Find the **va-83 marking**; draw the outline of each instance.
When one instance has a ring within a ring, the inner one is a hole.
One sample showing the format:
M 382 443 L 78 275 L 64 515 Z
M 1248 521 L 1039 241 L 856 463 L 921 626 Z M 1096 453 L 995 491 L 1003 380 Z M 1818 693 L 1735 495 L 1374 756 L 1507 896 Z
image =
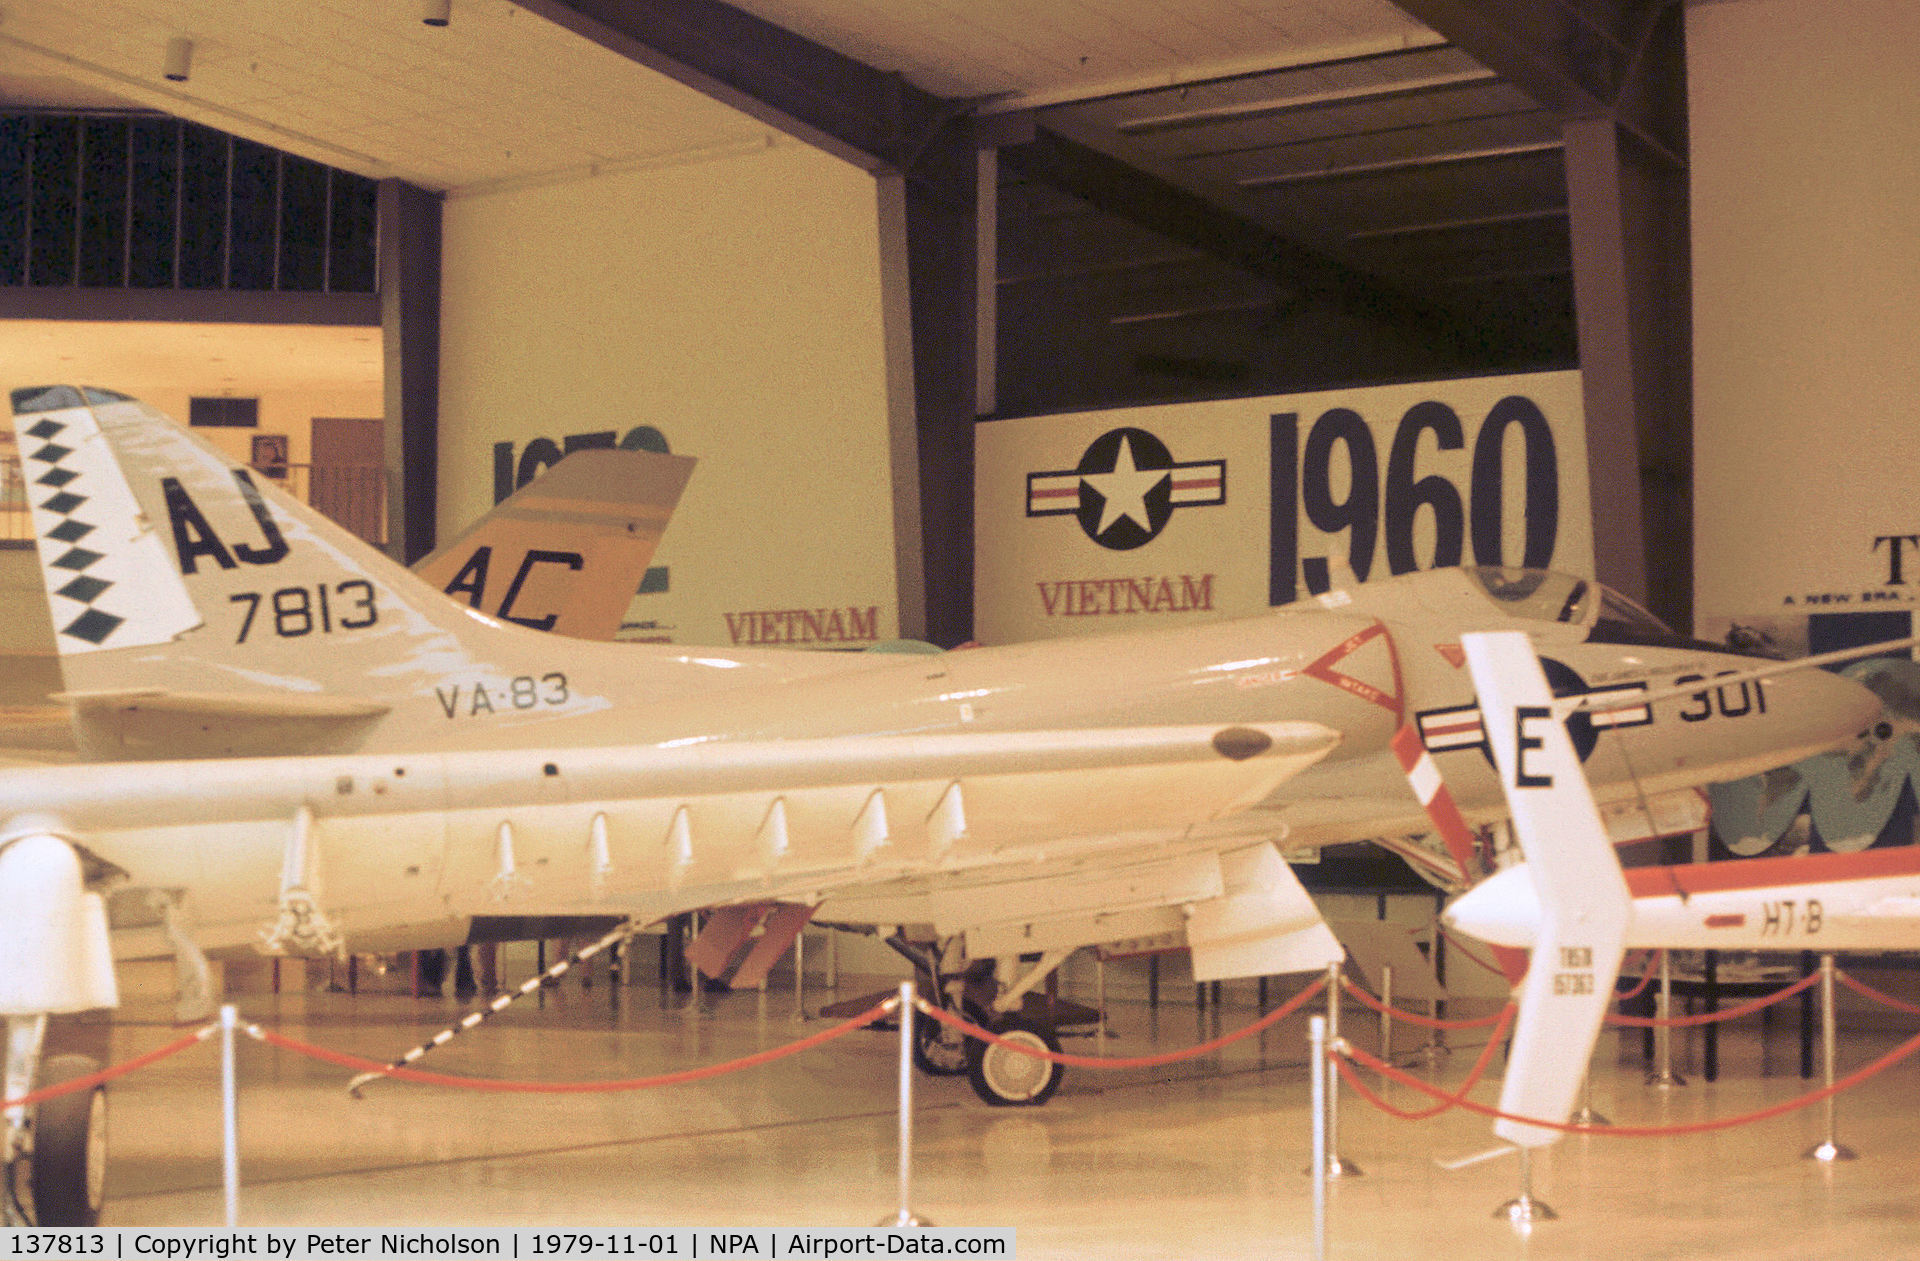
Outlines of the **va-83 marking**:
M 435 686 L 436 695 L 447 718 L 472 717 L 509 709 L 524 711 L 542 707 L 564 706 L 572 698 L 566 676 L 559 672 L 549 672 L 539 676 L 521 675 L 489 688 L 485 682 L 455 683 L 449 687 Z

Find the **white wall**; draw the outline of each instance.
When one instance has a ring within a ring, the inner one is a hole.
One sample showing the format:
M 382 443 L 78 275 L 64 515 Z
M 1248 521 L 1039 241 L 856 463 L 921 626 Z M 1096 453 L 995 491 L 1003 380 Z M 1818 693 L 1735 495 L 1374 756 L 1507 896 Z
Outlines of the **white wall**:
M 700 461 L 655 562 L 671 566 L 671 591 L 639 598 L 629 616 L 660 624 L 656 632 L 679 642 L 728 643 L 747 626 L 743 613 L 768 610 L 873 609 L 878 637 L 896 634 L 897 618 L 878 198 L 873 177 L 807 146 L 780 141 L 764 149 L 541 186 L 450 196 L 444 215 L 441 399 L 440 529 L 456 529 L 493 504 L 493 445 L 510 439 L 517 455 L 531 438 L 651 425 L 664 432 L 674 452 Z
M 1908 0 L 1724 0 L 1689 5 L 1687 34 L 1692 143 L 1696 484 L 1696 605 L 1701 633 L 1716 634 L 1728 621 L 1858 610 L 1910 609 L 1920 584 L 1920 557 L 1908 554 L 1904 585 L 1890 584 L 1888 551 L 1875 537 L 1920 532 L 1920 483 L 1913 458 L 1920 428 L 1920 84 L 1920 5 Z

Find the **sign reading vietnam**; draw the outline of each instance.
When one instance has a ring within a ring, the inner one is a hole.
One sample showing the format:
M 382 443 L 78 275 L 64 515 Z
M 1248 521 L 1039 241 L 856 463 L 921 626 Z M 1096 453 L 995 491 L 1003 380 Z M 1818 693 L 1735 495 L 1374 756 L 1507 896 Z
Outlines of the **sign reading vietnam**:
M 1593 562 L 1579 375 L 1557 372 L 1082 413 L 985 423 L 976 436 L 976 635 L 994 643 L 1246 614 L 1328 590 L 1348 572 L 1360 579 L 1460 563 L 1543 566 L 1591 575 Z

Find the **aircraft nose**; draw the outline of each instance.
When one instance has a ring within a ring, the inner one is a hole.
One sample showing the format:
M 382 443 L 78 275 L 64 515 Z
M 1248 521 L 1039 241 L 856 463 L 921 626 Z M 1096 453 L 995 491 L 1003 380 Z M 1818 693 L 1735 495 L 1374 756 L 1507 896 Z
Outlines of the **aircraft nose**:
M 1476 885 L 1451 903 L 1441 917 L 1448 927 L 1490 944 L 1521 949 L 1532 948 L 1539 929 L 1540 906 L 1531 876 L 1525 865 L 1521 864 L 1498 872 Z
M 1769 692 L 1783 692 L 1803 718 L 1810 742 L 1824 742 L 1829 748 L 1845 744 L 1873 726 L 1882 716 L 1882 701 L 1871 690 L 1850 678 L 1822 669 L 1805 669 L 1767 681 Z

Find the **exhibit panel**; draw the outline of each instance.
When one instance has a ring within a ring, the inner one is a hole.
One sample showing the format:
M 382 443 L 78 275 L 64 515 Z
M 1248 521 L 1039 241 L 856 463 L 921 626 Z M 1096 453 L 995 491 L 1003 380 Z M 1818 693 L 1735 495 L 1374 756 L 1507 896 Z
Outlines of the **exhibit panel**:
M 1912 72 L 1912 50 L 1920 40 L 1920 9 L 1899 0 L 1840 0 L 1813 8 L 1774 0 L 1688 6 L 1689 92 L 1694 141 L 1692 211 L 1696 360 L 1696 630 L 1717 639 L 1737 625 L 1763 630 L 1790 653 L 1843 645 L 1833 640 L 1809 645 L 1810 625 L 1835 614 L 1897 614 L 1869 633 L 1836 638 L 1871 641 L 1905 633 L 1920 594 L 1920 505 L 1911 457 L 1920 368 L 1902 331 L 1920 323 L 1920 235 L 1908 210 L 1920 197 L 1920 117 Z
M 1816 9 L 1770 0 L 1688 7 L 1695 333 L 1696 633 L 1787 656 L 1852 648 L 1911 636 L 1920 599 L 1920 498 L 1911 457 L 1920 374 L 1906 336 L 1888 334 L 1920 322 L 1920 237 L 1908 208 L 1920 197 L 1920 122 L 1910 61 L 1920 34 L 1920 10 L 1899 0 L 1840 0 Z M 1715 834 L 1727 849 L 1742 855 L 1908 844 L 1915 838 L 1914 783 L 1920 772 L 1920 669 L 1907 651 L 1846 667 L 1886 701 L 1887 712 L 1852 758 L 1828 754 L 1768 777 L 1715 788 Z
M 896 636 L 899 623 L 878 192 L 872 176 L 799 143 L 769 140 L 767 146 L 529 187 L 451 196 L 446 205 L 441 367 L 440 520 L 444 532 L 472 520 L 567 451 L 580 446 L 623 445 L 692 456 L 700 461 L 630 614 L 622 637 L 671 642 L 854 649 Z
M 977 638 L 996 643 L 1246 615 L 1371 577 L 1464 563 L 1552 568 L 1591 577 L 1594 551 L 1579 373 L 1553 372 L 1401 384 L 1307 394 L 1201 402 L 998 421 L 979 427 L 976 474 Z

